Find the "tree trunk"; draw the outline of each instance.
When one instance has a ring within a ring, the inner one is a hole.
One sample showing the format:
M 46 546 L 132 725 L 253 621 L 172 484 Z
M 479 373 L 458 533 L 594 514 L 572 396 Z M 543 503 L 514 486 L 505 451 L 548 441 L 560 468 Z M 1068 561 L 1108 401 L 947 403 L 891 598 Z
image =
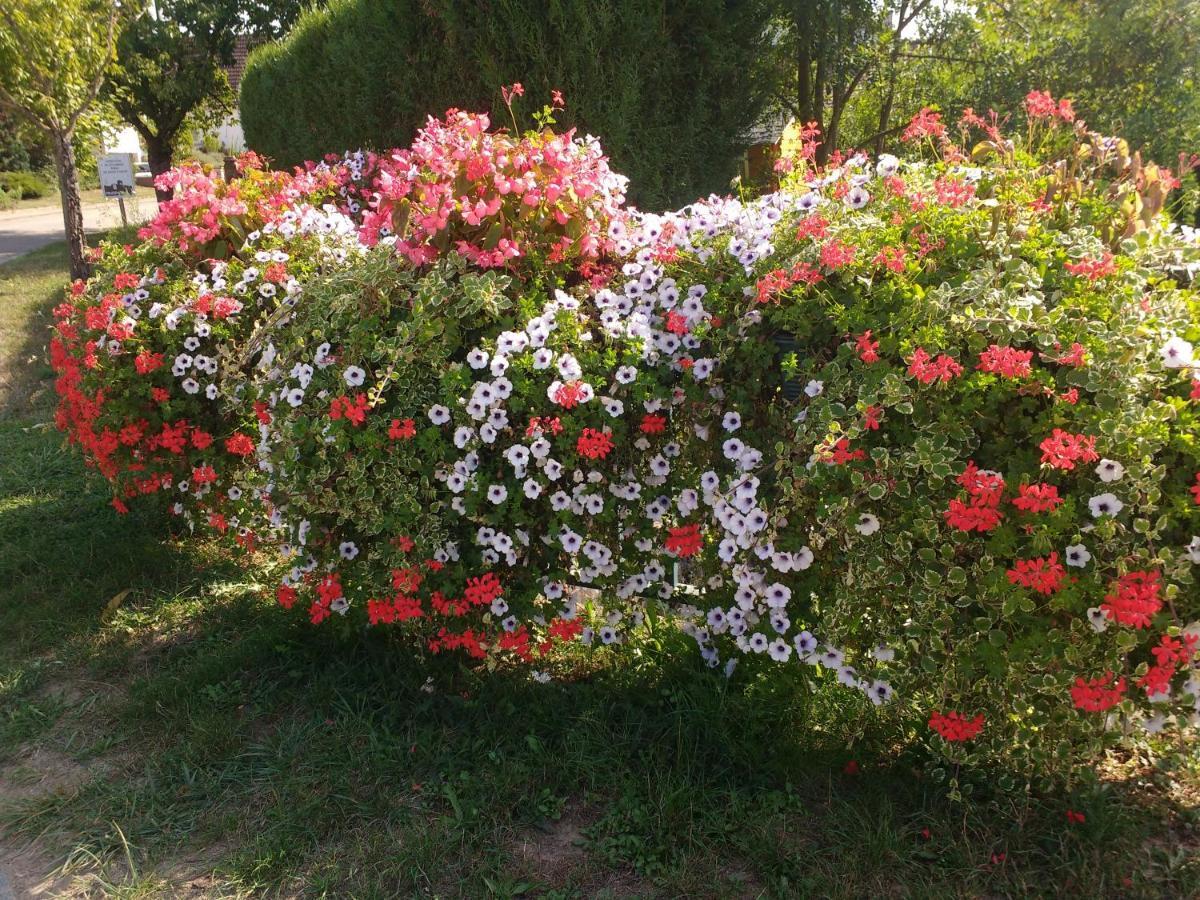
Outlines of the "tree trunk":
M 830 150 L 827 137 L 824 133 L 825 128 L 824 119 L 824 104 L 826 67 L 824 54 L 818 58 L 816 69 L 816 76 L 813 88 L 813 119 L 822 133 L 822 139 L 817 148 L 816 159 L 817 165 L 824 165 L 830 155 Z
M 143 135 L 146 142 L 148 160 L 151 172 L 155 177 L 169 170 L 173 163 L 173 155 L 170 141 L 164 141 L 160 138 L 149 138 Z M 156 198 L 160 204 L 173 198 L 173 190 L 169 189 L 164 190 L 156 188 Z
M 892 44 L 890 49 L 886 91 L 880 109 L 876 140 L 874 149 L 877 156 L 882 154 L 894 105 L 896 82 L 898 75 L 898 60 L 903 41 L 902 32 L 908 21 L 906 17 L 908 6 L 907 0 L 902 0 L 897 13 L 897 24 L 892 35 Z
M 86 256 L 86 247 L 77 169 L 70 134 L 57 130 L 52 132 L 52 147 L 57 171 L 64 223 L 64 231 L 70 258 L 70 274 L 73 279 L 86 279 L 91 271 Z
M 797 65 L 798 69 L 798 107 L 801 112 L 801 127 L 814 119 L 812 112 L 812 91 L 811 82 L 812 74 L 811 70 L 812 61 L 806 45 L 802 45 L 799 52 Z

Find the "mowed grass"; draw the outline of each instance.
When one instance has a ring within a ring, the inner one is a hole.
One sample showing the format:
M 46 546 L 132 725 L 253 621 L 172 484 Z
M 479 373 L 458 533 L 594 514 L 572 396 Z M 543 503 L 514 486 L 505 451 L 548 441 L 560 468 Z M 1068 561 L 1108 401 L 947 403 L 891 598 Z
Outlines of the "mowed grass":
M 949 803 L 915 751 L 870 752 L 889 741 L 858 726 L 868 710 L 837 689 L 808 694 L 795 684 L 728 682 L 702 669 L 682 641 L 662 632 L 599 662 L 561 661 L 554 683 L 537 684 L 521 671 L 482 675 L 447 657 L 417 665 L 379 634 L 310 627 L 274 608 L 254 570 L 171 534 L 167 522 L 147 511 L 120 518 L 51 425 L 54 403 L 41 350 L 66 261 L 60 246 L 0 267 L 0 826 L 0 851 L 23 848 L 46 869 L 65 867 L 55 890 L 103 896 L 506 897 L 986 897 L 1009 896 L 1186 897 L 1200 895 L 1196 783 L 1175 781 L 1151 760 L 1128 760 L 1092 786 L 1053 796 L 1013 797 L 993 791 L 987 773 L 964 776 L 976 790 L 971 804 Z M 1067 824 L 1067 807 L 1085 813 L 1083 825 Z

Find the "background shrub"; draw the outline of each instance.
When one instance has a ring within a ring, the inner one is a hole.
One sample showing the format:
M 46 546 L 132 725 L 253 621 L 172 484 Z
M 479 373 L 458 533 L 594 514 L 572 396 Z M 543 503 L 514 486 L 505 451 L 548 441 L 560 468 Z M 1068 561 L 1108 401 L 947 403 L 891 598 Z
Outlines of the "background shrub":
M 759 116 L 766 94 L 756 73 L 764 20 L 758 0 L 603 0 L 506 0 L 502 2 L 447 0 L 340 0 L 303 16 L 284 41 L 262 47 L 251 56 L 241 88 L 241 114 L 248 145 L 285 166 L 355 147 L 380 149 L 407 145 L 428 114 L 450 108 L 489 109 L 496 126 L 511 124 L 495 86 L 519 81 L 538 102 L 560 89 L 567 103 L 559 124 L 600 135 L 616 169 L 631 177 L 634 202 L 647 207 L 682 204 L 728 186 L 742 148 L 740 137 Z
M 31 172 L 19 171 L 15 172 L 0 172 L 0 189 L 16 199 L 34 199 L 46 196 L 52 192 L 51 186 L 39 176 Z

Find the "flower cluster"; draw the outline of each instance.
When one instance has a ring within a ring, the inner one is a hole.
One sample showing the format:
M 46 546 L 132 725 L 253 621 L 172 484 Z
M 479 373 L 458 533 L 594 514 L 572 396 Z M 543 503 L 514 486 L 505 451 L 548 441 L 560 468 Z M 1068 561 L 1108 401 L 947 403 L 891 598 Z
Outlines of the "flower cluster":
M 443 120 L 430 118 L 410 148 L 392 151 L 373 160 L 376 167 L 369 210 L 364 211 L 361 235 L 365 244 L 389 240 L 413 264 L 425 264 L 451 248 L 477 268 L 504 268 L 533 256 L 555 263 L 595 259 L 612 244 L 605 232 L 606 223 L 622 215 L 626 179 L 612 172 L 596 140 L 576 141 L 572 133 L 556 134 L 548 129 L 519 136 L 491 130 L 488 115 L 451 110 Z
M 594 142 L 543 130 L 517 135 L 491 129 L 486 117 L 451 111 L 402 151 L 348 155 L 286 175 L 260 172 L 229 186 L 186 173 L 174 177 L 180 195 L 136 249 L 105 248 L 97 277 L 62 304 L 53 355 L 60 377 L 60 424 L 113 486 L 118 507 L 137 494 L 171 492 L 171 508 L 195 531 L 273 554 L 279 604 L 316 623 L 360 620 L 396 632 L 431 653 L 456 652 L 492 664 L 541 661 L 562 644 L 596 648 L 635 641 L 643 622 L 667 618 L 694 642 L 699 659 L 730 676 L 796 667 L 806 681 L 844 686 L 852 702 L 933 730 L 956 759 L 1034 752 L 1049 766 L 1062 743 L 1087 751 L 1139 724 L 1152 733 L 1200 712 L 1197 669 L 1200 460 L 1193 343 L 1200 338 L 1200 303 L 1161 267 L 1198 253 L 1161 221 L 1133 223 L 1126 195 L 1143 184 L 1107 140 L 1074 122 L 1046 144 L 1075 162 L 1069 191 L 1055 182 L 1063 168 L 1010 149 L 991 122 L 964 116 L 963 129 L 982 128 L 994 148 L 969 165 L 936 113 L 925 109 L 904 134 L 922 160 L 838 155 L 818 169 L 806 127 L 778 191 L 750 200 L 713 196 L 670 214 L 624 208 L 623 187 Z M 1068 123 L 1071 107 L 1030 95 L 1031 118 Z M 197 257 L 199 244 L 223 248 L 221 258 Z

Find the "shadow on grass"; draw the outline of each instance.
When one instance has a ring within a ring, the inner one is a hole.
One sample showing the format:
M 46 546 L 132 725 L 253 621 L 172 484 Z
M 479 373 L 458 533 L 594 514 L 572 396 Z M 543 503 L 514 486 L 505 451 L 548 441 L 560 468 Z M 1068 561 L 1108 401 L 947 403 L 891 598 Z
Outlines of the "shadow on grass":
M 924 781 L 912 759 L 860 756 L 861 772 L 846 776 L 844 735 L 863 710 L 845 708 L 843 690 L 808 696 L 794 685 L 752 683 L 733 686 L 696 666 L 675 640 L 626 649 L 590 674 L 546 685 L 506 671 L 482 677 L 443 657 L 430 666 L 415 665 L 382 635 L 310 628 L 234 583 L 208 581 L 197 598 L 155 597 L 145 609 L 119 614 L 118 628 L 153 613 L 157 618 L 135 647 L 127 691 L 103 712 L 105 739 L 79 753 L 103 757 L 107 773 L 70 792 L 39 798 L 7 813 L 10 826 L 113 861 L 122 858 L 127 840 L 144 867 L 217 869 L 228 886 L 308 896 L 640 896 L 1033 896 L 1085 890 L 1096 896 L 1194 896 L 1200 882 L 1177 802 L 1138 783 L 1115 784 L 1070 798 L 1021 799 L 989 794 L 984 780 L 971 807 L 948 804 L 942 787 Z M 1088 817 L 1082 826 L 1067 826 L 1066 803 Z

